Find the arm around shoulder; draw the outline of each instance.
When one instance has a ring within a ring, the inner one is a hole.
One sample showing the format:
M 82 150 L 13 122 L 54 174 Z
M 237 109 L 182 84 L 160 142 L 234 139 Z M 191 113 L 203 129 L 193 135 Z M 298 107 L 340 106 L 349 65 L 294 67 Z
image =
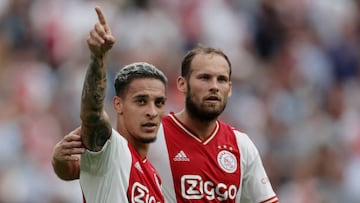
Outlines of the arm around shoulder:
M 52 166 L 56 174 L 60 179 L 65 180 L 73 180 L 79 178 L 80 168 L 80 156 L 85 150 L 82 143 L 80 134 L 81 132 L 81 128 L 77 128 L 68 134 L 54 146 L 52 157 Z
M 76 161 L 63 161 L 57 160 L 53 157 L 52 161 L 52 165 L 55 173 L 59 178 L 63 180 L 68 181 L 79 179 L 80 173 L 80 160 Z

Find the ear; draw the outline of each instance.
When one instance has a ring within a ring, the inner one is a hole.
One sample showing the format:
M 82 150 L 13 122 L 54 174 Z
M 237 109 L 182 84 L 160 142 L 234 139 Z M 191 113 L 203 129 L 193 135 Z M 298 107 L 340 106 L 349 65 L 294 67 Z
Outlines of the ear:
M 121 98 L 118 96 L 114 96 L 113 101 L 113 106 L 115 110 L 118 114 L 123 114 L 123 102 L 122 98 Z
M 185 78 L 181 76 L 180 75 L 177 79 L 177 88 L 180 92 L 185 93 L 187 90 L 187 82 Z
M 232 82 L 230 80 L 229 84 L 229 88 L 230 88 L 228 95 L 229 98 L 232 94 Z

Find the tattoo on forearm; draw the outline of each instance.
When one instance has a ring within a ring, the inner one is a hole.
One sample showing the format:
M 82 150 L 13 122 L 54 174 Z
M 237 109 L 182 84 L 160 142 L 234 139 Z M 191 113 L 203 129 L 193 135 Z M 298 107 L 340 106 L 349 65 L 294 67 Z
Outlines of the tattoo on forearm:
M 106 126 L 110 124 L 106 123 L 105 126 L 102 126 L 95 127 L 91 128 L 85 127 L 83 131 L 84 135 L 85 134 L 89 136 L 83 136 L 83 141 L 84 143 L 88 143 L 88 148 L 94 151 L 100 151 L 106 142 L 108 138 L 108 136 L 106 136 L 111 134 L 111 127 Z
M 82 92 L 81 103 L 82 134 L 82 138 L 85 145 L 91 150 L 97 151 L 101 149 L 104 144 L 111 134 L 111 127 L 103 111 L 104 105 L 104 101 L 106 93 L 106 87 L 107 83 L 106 76 L 106 71 L 104 65 L 103 59 L 94 57 L 92 57 L 92 60 L 86 74 Z
M 90 109 L 99 110 L 97 109 L 102 109 L 105 96 L 106 92 L 106 74 L 104 66 L 103 61 L 99 59 L 93 58 L 91 63 L 86 74 L 82 94 L 82 110 L 86 110 L 87 111 Z

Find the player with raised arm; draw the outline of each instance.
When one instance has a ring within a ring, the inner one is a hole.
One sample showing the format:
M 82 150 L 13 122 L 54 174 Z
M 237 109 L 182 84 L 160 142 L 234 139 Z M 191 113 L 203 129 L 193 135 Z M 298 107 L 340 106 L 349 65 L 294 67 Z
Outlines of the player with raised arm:
M 164 111 L 166 96 L 167 79 L 163 73 L 152 65 L 147 63 L 133 63 L 122 68 L 118 73 L 115 80 L 116 95 L 113 100 L 114 108 L 117 114 L 117 129 L 112 129 L 108 116 L 104 110 L 104 103 L 106 88 L 106 70 L 105 59 L 115 40 L 100 8 L 95 8 L 99 21 L 90 32 L 87 42 L 91 53 L 91 61 L 85 77 L 81 99 L 81 130 L 73 131 L 67 138 L 71 137 L 76 140 L 75 133 L 80 134 L 86 151 L 81 155 L 80 170 L 80 184 L 83 192 L 84 202 L 90 203 L 141 202 L 149 202 L 160 203 L 165 201 L 161 191 L 161 181 L 156 171 L 150 162 L 146 158 L 150 143 L 155 141 Z

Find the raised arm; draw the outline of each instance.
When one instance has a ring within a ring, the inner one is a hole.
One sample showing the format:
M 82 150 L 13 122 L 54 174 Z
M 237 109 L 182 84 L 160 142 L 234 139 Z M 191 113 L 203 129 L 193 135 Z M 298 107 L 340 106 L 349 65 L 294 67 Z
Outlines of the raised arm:
M 92 151 L 97 151 L 101 150 L 106 141 L 111 135 L 111 125 L 108 117 L 104 110 L 104 102 L 106 90 L 106 68 L 105 59 L 108 52 L 112 47 L 115 42 L 115 40 L 100 8 L 96 7 L 95 9 L 97 13 L 99 21 L 90 32 L 89 36 L 87 40 L 88 46 L 91 52 L 91 61 L 87 71 L 83 87 L 81 101 L 81 110 L 80 117 L 82 121 L 82 140 L 86 148 Z
M 89 36 L 87 40 L 88 46 L 91 52 L 91 60 L 84 83 L 81 101 L 81 108 L 82 130 L 78 128 L 68 134 L 54 146 L 52 161 L 53 168 L 58 177 L 64 180 L 73 180 L 79 178 L 80 170 L 80 156 L 84 151 L 84 145 L 89 149 L 93 151 L 97 151 L 101 149 L 104 144 L 111 134 L 111 126 L 108 117 L 104 111 L 104 106 L 103 102 L 105 97 L 106 85 L 106 79 L 105 60 L 106 54 L 111 48 L 115 42 L 115 40 L 107 24 L 100 8 L 96 7 L 95 9 L 97 13 L 99 21 L 90 32 Z

